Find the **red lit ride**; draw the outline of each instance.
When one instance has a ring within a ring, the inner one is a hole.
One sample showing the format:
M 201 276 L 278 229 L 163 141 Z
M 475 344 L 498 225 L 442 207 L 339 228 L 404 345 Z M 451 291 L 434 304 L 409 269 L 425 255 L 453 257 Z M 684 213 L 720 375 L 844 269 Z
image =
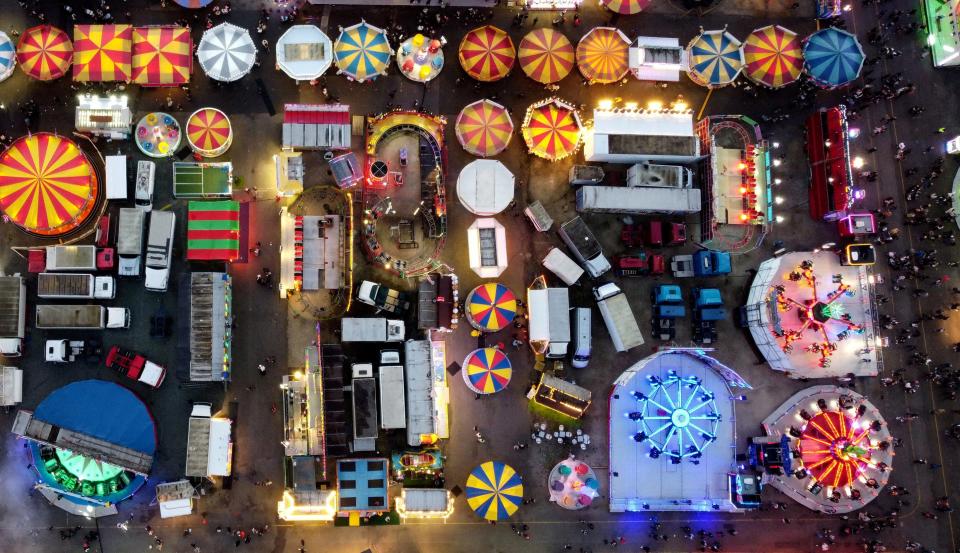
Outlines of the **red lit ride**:
M 845 106 L 822 109 L 811 115 L 806 121 L 806 147 L 810 168 L 809 207 L 811 217 L 819 220 L 850 209 L 854 200 L 853 191 L 853 178 L 850 157 L 847 122 Z
M 143 355 L 127 350 L 122 350 L 117 346 L 112 346 L 109 352 L 106 361 L 107 368 L 116 370 L 129 378 L 143 383 L 155 388 L 159 388 L 165 379 L 166 369 L 146 359 Z

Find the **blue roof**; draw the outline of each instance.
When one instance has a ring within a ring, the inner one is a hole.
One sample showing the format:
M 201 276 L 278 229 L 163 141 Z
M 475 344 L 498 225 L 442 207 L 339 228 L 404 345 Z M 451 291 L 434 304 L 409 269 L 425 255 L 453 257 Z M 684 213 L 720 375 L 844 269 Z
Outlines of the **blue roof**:
M 337 473 L 340 511 L 389 511 L 387 486 L 388 460 L 384 458 L 372 458 L 370 459 L 346 459 L 337 461 Z
M 146 404 L 131 391 L 117 384 L 99 380 L 85 380 L 69 384 L 50 393 L 37 407 L 34 413 L 35 418 L 60 427 L 104 440 L 110 443 L 152 455 L 156 452 L 156 439 L 155 424 Z

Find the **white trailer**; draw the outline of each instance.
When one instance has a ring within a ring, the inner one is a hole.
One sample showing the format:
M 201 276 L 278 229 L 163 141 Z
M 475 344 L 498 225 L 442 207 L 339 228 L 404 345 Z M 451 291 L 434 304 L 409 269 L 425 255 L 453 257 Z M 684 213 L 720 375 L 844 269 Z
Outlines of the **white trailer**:
M 115 279 L 111 276 L 97 276 L 87 273 L 39 273 L 38 278 L 37 297 L 48 299 L 114 299 L 116 295 Z
M 527 294 L 529 321 L 529 342 L 537 353 L 542 353 L 548 358 L 556 359 L 565 357 L 571 340 L 569 298 L 569 290 L 565 288 L 546 288 L 542 289 L 528 289 Z
M 18 275 L 12 276 L 0 276 L 0 355 L 7 357 L 19 357 L 22 353 L 22 345 L 25 334 L 26 302 L 26 290 L 24 279 Z
M 150 224 L 146 249 L 145 276 L 145 289 L 152 291 L 166 292 L 168 286 L 169 277 L 172 261 L 172 247 L 174 236 L 176 218 L 174 213 L 166 211 L 156 211 L 151 213 Z
M 613 268 L 605 257 L 598 241 L 584 221 L 580 217 L 576 217 L 562 224 L 558 232 L 561 238 L 592 278 L 597 278 Z
M 393 320 L 379 317 L 373 318 L 363 318 L 343 317 L 341 321 L 341 341 L 346 342 L 402 342 L 405 336 L 405 326 L 403 320 Z
M 111 155 L 105 157 L 106 196 L 108 200 L 126 200 L 128 196 L 128 186 L 127 161 L 125 155 Z
M 566 284 L 571 287 L 579 280 L 584 273 L 583 269 L 559 248 L 553 247 L 542 260 L 543 266 L 552 272 Z
M 120 208 L 119 214 L 117 248 L 118 266 L 118 275 L 123 276 L 131 276 L 135 277 L 141 275 L 141 262 L 143 246 L 143 230 L 146 211 L 135 208 Z
M 4 366 L 0 368 L 0 407 L 9 407 L 14 406 L 22 402 L 23 371 L 20 368 Z
M 701 189 L 691 188 L 586 186 L 585 186 L 576 191 L 576 208 L 578 212 L 642 214 L 647 213 L 690 214 L 699 212 L 701 208 Z
M 609 283 L 594 289 L 594 295 L 608 331 L 615 347 L 618 352 L 625 352 L 644 343 L 642 335 L 634 313 L 622 291 L 613 283 Z
M 403 366 L 396 365 L 379 366 L 379 392 L 380 414 L 380 428 L 385 430 L 406 428 L 406 407 L 404 373 Z
M 210 403 L 194 403 L 188 423 L 188 428 L 185 476 L 190 477 L 202 478 L 214 476 L 230 476 L 232 469 L 232 419 L 213 416 Z
M 36 312 L 35 326 L 39 329 L 125 329 L 130 327 L 130 310 L 124 307 L 105 307 L 101 305 L 37 305 Z
M 700 156 L 700 142 L 696 133 L 693 114 L 686 110 L 666 110 L 656 111 L 621 109 L 594 109 L 593 125 L 584 131 L 584 158 L 586 162 L 635 163 L 649 160 L 666 163 L 686 163 L 696 161 Z
M 97 270 L 96 259 L 96 247 L 92 245 L 61 245 L 59 246 L 50 246 L 46 247 L 46 271 L 50 272 L 59 271 L 93 271 Z

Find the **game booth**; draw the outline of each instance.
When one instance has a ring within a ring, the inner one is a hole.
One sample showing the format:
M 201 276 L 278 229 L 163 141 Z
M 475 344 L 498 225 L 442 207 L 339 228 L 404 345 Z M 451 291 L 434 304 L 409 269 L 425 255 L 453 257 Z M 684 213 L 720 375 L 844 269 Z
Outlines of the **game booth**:
M 811 180 L 809 190 L 809 208 L 811 217 L 817 220 L 828 219 L 833 221 L 852 208 L 857 192 L 854 188 L 855 183 L 851 162 L 849 141 L 851 137 L 848 125 L 845 106 L 840 105 L 832 108 L 821 109 L 808 117 L 805 124 L 806 134 L 806 149 L 810 168 Z

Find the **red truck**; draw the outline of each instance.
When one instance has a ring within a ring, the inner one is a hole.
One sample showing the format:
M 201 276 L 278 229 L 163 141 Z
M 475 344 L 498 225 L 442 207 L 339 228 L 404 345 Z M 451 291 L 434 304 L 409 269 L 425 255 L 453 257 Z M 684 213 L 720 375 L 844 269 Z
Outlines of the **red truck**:
M 159 388 L 165 379 L 166 372 L 165 368 L 146 359 L 143 355 L 127 350 L 123 350 L 115 345 L 110 350 L 106 359 L 106 367 L 120 372 L 129 378 L 148 385 L 154 388 Z

